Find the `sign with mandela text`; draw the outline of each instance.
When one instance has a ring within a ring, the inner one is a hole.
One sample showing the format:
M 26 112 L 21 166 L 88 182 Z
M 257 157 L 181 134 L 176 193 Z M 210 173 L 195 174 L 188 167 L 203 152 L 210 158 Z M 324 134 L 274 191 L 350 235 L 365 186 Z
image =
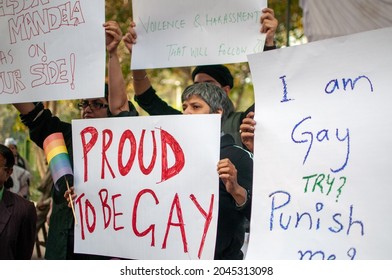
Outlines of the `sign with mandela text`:
M 89 1 L 85 0 L 0 0 L 0 104 L 24 102 L 90 98 L 104 95 L 105 69 L 105 35 L 102 25 L 105 19 L 104 0 Z

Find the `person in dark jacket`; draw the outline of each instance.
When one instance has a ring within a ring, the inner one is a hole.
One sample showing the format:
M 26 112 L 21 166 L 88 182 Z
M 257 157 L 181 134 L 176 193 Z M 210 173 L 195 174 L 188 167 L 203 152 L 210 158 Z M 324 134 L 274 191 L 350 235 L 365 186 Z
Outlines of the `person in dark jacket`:
M 104 24 L 106 35 L 106 47 L 109 54 L 109 81 L 105 88 L 105 97 L 86 99 L 82 100 L 78 105 L 81 111 L 81 116 L 83 119 L 98 118 L 102 118 L 114 116 L 136 116 L 138 114 L 134 106 L 128 100 L 125 89 L 125 84 L 120 81 L 123 80 L 121 69 L 118 67 L 119 59 L 117 55 L 117 48 L 122 38 L 121 30 L 116 22 L 111 21 Z M 72 209 L 68 208 L 64 194 L 67 188 L 65 180 L 62 180 L 57 188 L 53 188 L 52 198 L 53 206 L 51 215 L 45 254 L 45 259 L 106 259 L 106 257 L 74 253 L 74 221 Z M 21 103 L 17 104 L 13 104 L 20 113 L 21 121 L 29 128 L 30 138 L 42 149 L 44 140 L 50 135 L 57 132 L 61 132 L 63 136 L 70 158 L 71 165 L 73 163 L 72 134 L 72 128 L 70 123 L 64 122 L 52 114 L 50 110 L 44 108 L 42 103 Z M 69 178 L 69 185 L 73 186 L 73 178 Z
M 4 145 L 0 144 L 0 260 L 27 260 L 31 259 L 34 247 L 36 234 L 36 222 L 37 218 L 34 204 L 22 197 L 8 190 L 13 186 L 13 184 L 11 176 L 15 162 L 13 153 L 9 148 Z
M 217 165 L 217 171 L 219 175 L 219 208 L 217 234 L 214 259 L 221 260 L 229 259 L 234 260 L 238 260 L 243 259 L 243 253 L 241 249 L 244 243 L 244 239 L 247 219 L 250 220 L 251 216 L 251 195 L 253 176 L 253 159 L 252 154 L 235 144 L 233 137 L 229 134 L 221 134 L 220 159 Z M 210 83 L 199 83 L 187 87 L 182 94 L 183 114 L 210 114 L 214 113 L 221 114 L 221 120 L 223 126 L 231 112 L 230 100 L 227 95 L 220 87 Z

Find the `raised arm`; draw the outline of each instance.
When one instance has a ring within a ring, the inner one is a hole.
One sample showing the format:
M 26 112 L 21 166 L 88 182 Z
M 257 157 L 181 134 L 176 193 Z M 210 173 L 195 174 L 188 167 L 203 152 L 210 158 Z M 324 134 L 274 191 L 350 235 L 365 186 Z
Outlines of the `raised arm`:
M 149 79 L 145 70 L 141 70 L 132 70 L 133 84 L 134 89 L 135 93 L 136 96 L 140 95 L 147 91 L 151 86 L 151 83 Z M 133 46 L 136 42 L 137 36 L 136 32 L 134 28 L 136 24 L 132 21 L 129 26 L 126 34 L 124 35 L 123 40 L 126 46 L 130 53 L 131 55 L 132 53 L 132 48 Z
M 126 87 L 120 63 L 117 51 L 122 38 L 122 33 L 120 28 L 117 22 L 113 21 L 109 21 L 103 24 L 103 26 L 105 28 L 106 38 L 106 47 L 108 54 L 109 58 L 108 65 L 108 76 L 109 94 L 108 98 L 109 106 L 112 115 L 117 115 L 121 112 L 125 111 L 129 111 L 128 100 L 126 92 Z
M 21 113 L 19 114 L 25 115 L 32 111 L 35 107 L 34 103 L 16 103 L 12 105 Z
M 262 14 L 260 20 L 260 21 L 262 25 L 260 31 L 261 33 L 265 33 L 266 35 L 265 47 L 268 48 L 264 50 L 266 50 L 277 47 L 275 45 L 275 33 L 277 29 L 278 25 L 278 21 L 275 17 L 274 14 L 274 10 L 270 8 L 265 8 L 262 10 Z

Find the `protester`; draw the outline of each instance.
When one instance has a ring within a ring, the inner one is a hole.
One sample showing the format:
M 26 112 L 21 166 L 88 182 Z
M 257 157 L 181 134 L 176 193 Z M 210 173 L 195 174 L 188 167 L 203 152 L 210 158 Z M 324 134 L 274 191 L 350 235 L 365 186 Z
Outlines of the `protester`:
M 135 92 L 135 100 L 145 111 L 151 115 L 158 115 L 181 114 L 181 112 L 171 107 L 161 99 L 157 95 L 151 84 L 147 74 L 145 70 L 132 70 L 133 80 L 133 85 Z M 192 78 L 194 83 L 209 82 L 221 87 L 228 95 L 233 86 L 233 78 L 227 67 L 223 65 L 203 65 L 195 68 L 192 73 Z M 266 34 L 266 38 L 264 50 L 271 50 L 276 48 L 274 38 L 278 23 L 273 10 L 269 8 L 264 8 L 260 19 L 261 25 L 260 32 Z M 224 132 L 233 136 L 237 145 L 242 145 L 241 139 L 239 133 L 239 127 L 243 119 L 247 113 L 255 110 L 254 104 L 244 112 L 232 112 L 222 128 Z M 127 32 L 123 39 L 129 51 L 132 53 L 132 46 L 136 43 L 137 35 L 135 29 L 135 23 L 131 22 Z
M 77 105 L 81 110 L 81 117 L 85 119 L 94 118 L 103 118 L 111 116 L 134 116 L 138 114 L 132 103 L 128 102 L 122 75 L 117 53 L 117 49 L 122 37 L 121 31 L 117 23 L 112 20 L 104 24 L 106 35 L 106 48 L 109 55 L 108 70 L 108 86 L 105 86 L 105 97 L 88 99 L 83 100 Z M 64 193 L 67 187 L 63 179 L 58 189 L 54 187 L 52 197 L 52 209 L 45 255 L 45 259 L 100 259 L 104 257 L 80 254 L 74 253 L 74 220 L 72 210 L 67 207 L 67 202 L 64 198 Z M 43 141 L 50 135 L 60 131 L 63 135 L 70 159 L 72 165 L 72 131 L 71 124 L 62 121 L 57 117 L 52 115 L 50 110 L 44 108 L 42 103 L 22 103 L 13 105 L 19 111 L 22 122 L 29 128 L 30 137 L 39 147 L 43 148 Z M 73 184 L 72 180 L 69 184 Z
M 13 169 L 13 173 L 11 175 L 14 184 L 10 191 L 17 194 L 26 199 L 29 199 L 30 197 L 29 183 L 30 183 L 31 176 L 30 172 L 17 165 L 14 165 Z
M 217 235 L 215 251 L 215 259 L 243 259 L 243 253 L 241 249 L 244 243 L 246 219 L 250 219 L 251 201 L 251 195 L 253 172 L 253 160 L 251 154 L 235 144 L 233 137 L 229 134 L 224 134 L 221 137 L 220 160 L 217 166 L 217 170 L 220 179 L 219 184 L 219 209 Z M 220 113 L 223 125 L 227 120 L 231 112 L 225 110 L 230 102 L 226 93 L 218 86 L 208 83 L 201 83 L 191 85 L 184 90 L 182 97 L 183 110 L 184 114 L 197 114 Z
M 4 145 L 8 147 L 13 152 L 15 159 L 15 164 L 26 170 L 30 172 L 30 167 L 28 161 L 20 155 L 18 149 L 17 145 L 17 141 L 14 138 L 10 137 L 5 139 Z
M 221 135 L 220 160 L 217 165 L 217 171 L 219 175 L 219 202 L 217 234 L 214 259 L 221 260 L 227 259 L 238 260 L 243 259 L 243 253 L 241 249 L 244 243 L 246 219 L 250 219 L 251 211 L 251 195 L 253 172 L 253 162 L 252 155 L 247 151 L 236 145 L 233 138 L 230 134 Z M 221 114 L 221 121 L 223 125 L 226 120 L 232 111 L 231 103 L 226 93 L 218 86 L 208 83 L 199 83 L 187 87 L 182 94 L 183 114 Z M 77 196 L 74 191 L 74 187 L 64 193 L 64 197 L 68 202 L 68 207 L 71 207 L 71 197 L 73 202 Z
M 11 191 L 20 195 L 25 198 L 29 198 L 30 194 L 31 174 L 31 169 L 29 164 L 27 160 L 20 155 L 17 145 L 17 141 L 14 138 L 10 137 L 5 139 L 4 145 L 8 147 L 13 152 L 15 159 L 15 167 L 13 172 L 11 176 L 12 176 L 14 182 L 14 186 Z
M 15 163 L 14 155 L 10 149 L 4 145 L 0 144 L 0 260 L 26 260 L 31 259 L 35 242 L 36 232 L 36 220 L 37 218 L 34 204 L 18 195 L 9 191 L 13 184 L 11 176 Z

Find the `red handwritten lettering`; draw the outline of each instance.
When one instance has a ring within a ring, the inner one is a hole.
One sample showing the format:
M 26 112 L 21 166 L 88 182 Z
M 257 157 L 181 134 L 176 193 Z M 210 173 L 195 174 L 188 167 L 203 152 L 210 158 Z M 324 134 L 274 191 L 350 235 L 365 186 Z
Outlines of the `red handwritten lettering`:
M 103 216 L 104 224 L 104 229 L 105 229 L 109 226 L 111 218 L 111 209 L 107 202 L 108 196 L 108 190 L 106 189 L 101 189 L 98 194 L 99 194 L 100 199 L 102 207 Z M 108 211 L 106 212 L 105 213 L 105 209 Z M 107 213 L 107 216 L 106 214 Z
M 138 151 L 139 166 L 143 174 L 147 175 L 150 174 L 153 169 L 155 165 L 157 154 L 157 148 L 156 144 L 155 135 L 154 131 L 151 131 L 153 143 L 153 149 L 152 158 L 150 164 L 147 168 L 144 167 L 143 160 L 144 142 L 145 128 L 144 130 L 143 128 Z
M 88 163 L 88 157 L 87 155 L 91 150 L 97 141 L 98 137 L 98 131 L 93 127 L 87 127 L 81 131 L 80 136 L 81 134 L 82 147 L 83 151 L 84 169 L 84 181 L 85 183 L 88 179 L 88 167 L 87 169 Z M 86 134 L 90 134 L 91 138 L 89 142 L 87 144 L 86 141 L 86 137 L 85 139 Z
M 38 63 L 31 66 L 30 71 L 33 77 L 37 77 L 30 83 L 33 88 L 44 85 L 61 84 L 67 83 L 70 81 L 67 77 L 69 72 L 67 68 L 67 64 L 66 59 L 59 59 L 54 61 Z
M 96 225 L 96 214 L 94 206 L 91 203 L 87 198 L 85 201 L 85 205 L 84 210 L 85 208 L 85 213 L 83 213 L 83 209 L 81 200 L 85 195 L 83 192 L 76 200 L 75 202 L 78 206 L 80 215 L 81 223 L 81 237 L 83 241 L 85 239 L 84 224 L 84 220 L 86 220 L 86 222 L 87 228 L 90 233 L 94 232 Z M 92 221 L 91 222 L 89 216 L 90 218 L 89 212 L 91 212 Z
M 79 0 L 77 1 L 71 7 L 71 3 L 69 0 L 68 2 L 58 6 L 45 8 L 41 10 L 37 10 L 32 12 L 28 11 L 29 6 L 22 5 L 20 6 L 14 6 L 14 12 L 8 11 L 6 13 L 15 15 L 25 10 L 27 13 L 19 15 L 16 19 L 12 17 L 8 22 L 9 35 L 11 44 L 15 44 L 18 39 L 22 41 L 29 40 L 34 37 L 46 34 L 52 31 L 58 30 L 63 26 L 75 27 L 85 22 Z
M 4 72 L 0 72 L 0 94 L 4 93 L 11 94 L 18 93 L 26 88 L 24 84 L 21 79 L 22 78 L 21 71 L 19 70 L 13 70 L 15 71 Z
M 192 193 L 190 196 L 190 198 L 205 219 L 206 220 L 204 226 L 201 243 L 200 244 L 198 253 L 198 257 L 201 258 L 202 252 L 204 247 L 205 241 L 207 234 L 212 218 L 213 207 L 214 201 L 214 195 L 212 194 L 211 196 L 210 205 L 208 213 L 205 211 L 204 210 L 198 202 L 196 198 Z
M 118 197 L 121 197 L 121 194 L 116 194 L 112 196 L 113 213 L 113 229 L 116 231 L 124 229 L 124 226 L 117 226 L 116 219 L 117 216 L 121 216 L 124 214 L 121 212 L 116 212 L 115 201 Z
M 178 174 L 183 168 L 185 163 L 185 159 L 183 151 L 181 147 L 174 137 L 165 130 L 161 130 L 161 134 L 162 156 L 162 169 L 161 182 L 165 181 Z M 167 145 L 169 145 L 173 152 L 175 157 L 175 163 L 170 167 L 168 167 L 167 154 Z
M 105 178 L 105 171 L 104 173 L 105 167 L 105 163 L 106 163 L 112 176 L 112 178 L 115 178 L 115 175 L 106 156 L 106 153 L 110 146 L 112 142 L 113 138 L 113 134 L 111 130 L 110 129 L 106 129 L 104 130 L 103 131 L 102 151 L 102 160 L 101 167 L 102 165 L 101 172 L 101 177 L 102 179 Z M 107 139 L 108 136 L 108 141 Z
M 83 213 L 83 209 L 81 203 L 82 198 L 86 195 L 83 193 L 79 195 L 75 201 L 75 203 L 78 207 L 80 216 L 81 230 L 81 236 L 82 240 L 85 240 L 84 223 Z
M 139 237 L 143 237 L 147 235 L 147 234 L 151 232 L 151 246 L 154 247 L 155 245 L 155 224 L 150 225 L 147 229 L 142 232 L 140 232 L 137 228 L 137 213 L 139 202 L 142 196 L 147 193 L 151 195 L 154 198 L 156 206 L 158 203 L 159 205 L 159 201 L 154 191 L 150 189 L 144 189 L 138 193 L 135 199 L 134 208 L 133 206 L 132 224 L 132 228 L 135 235 Z
M 137 152 L 140 171 L 145 175 L 149 175 L 154 169 L 157 156 L 157 146 L 154 131 L 151 131 L 153 151 L 150 163 L 147 169 L 144 165 L 143 160 L 145 146 L 144 145 L 144 140 L 145 130 L 142 129 L 139 146 L 137 149 L 137 143 L 133 132 L 129 130 L 125 130 L 121 135 L 118 145 L 118 149 L 115 154 L 117 157 L 117 165 L 118 171 L 122 176 L 126 176 L 131 171 Z M 169 179 L 180 173 L 185 164 L 185 157 L 182 149 L 180 145 L 174 137 L 166 131 L 161 129 L 161 141 L 162 153 L 161 158 L 162 162 L 161 167 L 161 178 L 160 183 Z M 112 178 L 117 177 L 107 155 L 113 152 L 113 144 L 112 142 L 115 137 L 110 129 L 105 129 L 102 131 L 101 162 L 101 179 L 105 179 L 105 168 L 109 169 Z M 88 181 L 87 167 L 88 169 L 88 153 L 96 146 L 98 139 L 98 131 L 92 127 L 87 127 L 81 131 L 81 142 L 83 146 L 84 166 L 84 180 Z M 174 163 L 170 167 L 168 163 L 168 147 L 172 150 L 174 157 Z M 128 141 L 130 143 L 130 147 L 128 156 L 124 151 L 125 145 Z M 91 134 L 91 140 L 86 142 L 86 135 Z M 127 160 L 124 166 L 123 159 L 125 156 Z
M 125 130 L 121 136 L 118 151 L 118 155 L 123 155 L 123 151 L 126 139 L 130 142 L 130 154 L 127 162 L 125 166 L 123 164 L 122 160 L 122 156 L 119 156 L 118 159 L 119 173 L 123 176 L 127 175 L 131 169 L 136 155 L 136 140 L 133 134 L 130 130 Z
M 165 234 L 163 243 L 162 245 L 162 249 L 165 249 L 167 245 L 167 239 L 169 232 L 171 226 L 175 226 L 180 228 L 181 235 L 184 248 L 184 252 L 187 253 L 188 251 L 186 236 L 183 218 L 182 211 L 179 199 L 178 194 L 176 193 L 171 206 Z M 178 222 L 172 222 L 173 212 L 175 208 L 176 210 Z

